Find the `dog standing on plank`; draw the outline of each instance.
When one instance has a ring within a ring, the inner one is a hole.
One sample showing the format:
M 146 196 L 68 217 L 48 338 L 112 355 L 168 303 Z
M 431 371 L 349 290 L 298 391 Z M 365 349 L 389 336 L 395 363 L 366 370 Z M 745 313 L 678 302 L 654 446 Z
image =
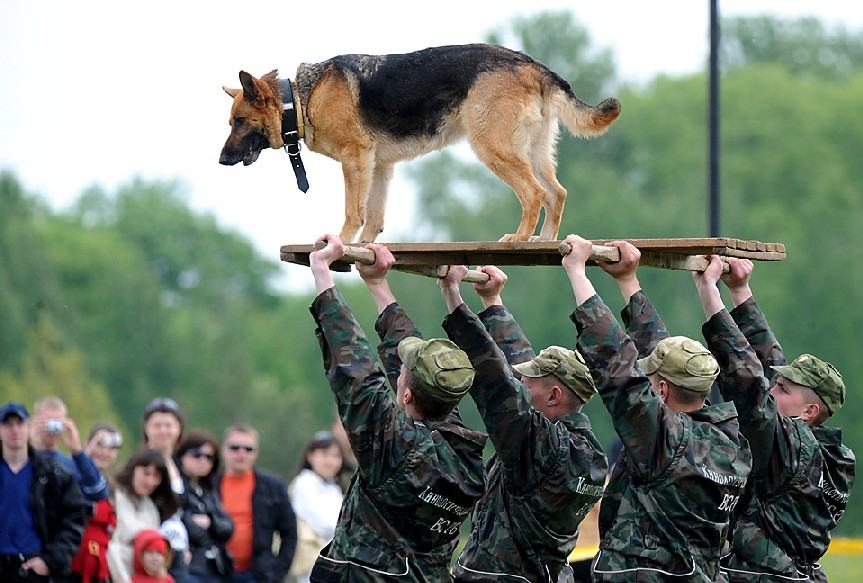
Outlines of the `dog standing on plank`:
M 556 177 L 556 144 L 560 120 L 574 136 L 589 137 L 603 134 L 620 114 L 620 102 L 612 97 L 593 107 L 580 100 L 566 81 L 545 66 L 523 54 L 499 46 L 474 44 L 428 48 L 414 53 L 385 55 L 341 55 L 320 63 L 300 65 L 292 84 L 301 134 L 308 148 L 342 162 L 345 185 L 345 221 L 339 237 L 344 241 L 353 241 L 361 227 L 360 241 L 371 242 L 383 231 L 387 189 L 395 163 L 439 149 L 466 137 L 481 161 L 515 191 L 523 210 L 517 232 L 502 236 L 501 241 L 530 241 L 537 226 L 541 207 L 546 213 L 539 240 L 556 240 L 567 193 Z M 239 75 L 242 89 L 223 88 L 234 99 L 230 118 L 231 132 L 220 155 L 220 164 L 253 163 L 265 147 L 282 148 L 285 144 L 282 132 L 283 86 L 275 70 L 258 79 L 242 70 Z

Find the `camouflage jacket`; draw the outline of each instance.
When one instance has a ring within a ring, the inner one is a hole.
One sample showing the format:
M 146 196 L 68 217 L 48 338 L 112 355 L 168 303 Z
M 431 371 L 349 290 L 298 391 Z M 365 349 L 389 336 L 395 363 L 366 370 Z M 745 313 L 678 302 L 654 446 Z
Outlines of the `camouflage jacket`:
M 638 352 L 638 358 L 644 358 L 651 352 L 658 342 L 669 336 L 663 320 L 645 294 L 639 290 L 633 295 L 620 313 L 626 329 L 626 333 L 632 340 Z M 617 461 L 611 469 L 611 477 L 603 495 L 598 522 L 600 538 L 610 530 L 616 518 L 623 494 L 629 487 L 629 475 L 626 449 L 622 447 Z
M 613 315 L 597 295 L 575 309 L 571 317 L 579 332 L 578 347 L 591 369 L 599 393 L 612 418 L 615 429 L 622 442 L 625 454 L 616 466 L 609 489 L 617 493 L 617 499 L 608 510 L 604 499 L 601 510 L 601 545 L 593 569 L 595 581 L 664 581 L 672 575 L 675 581 L 715 581 L 718 576 L 718 565 L 721 547 L 727 535 L 731 512 L 742 491 L 751 468 L 751 455 L 739 430 L 734 404 L 707 406 L 696 412 L 676 413 L 667 408 L 652 388 L 649 380 L 637 366 L 638 351 L 632 339 L 624 334 Z
M 511 314 L 502 306 L 493 307 L 481 313 L 481 320 L 463 304 L 443 321 L 450 339 L 467 352 L 476 369 L 476 376 L 471 394 L 484 421 L 496 451 L 488 466 L 486 493 L 474 512 L 472 532 L 454 570 L 454 576 L 460 581 L 505 581 L 556 582 L 575 543 L 579 524 L 601 496 L 607 472 L 607 462 L 601 447 L 592 432 L 589 419 L 582 413 L 572 413 L 553 421 L 531 406 L 529 392 L 513 376 L 509 365 L 529 360 L 534 354 L 531 346 Z
M 358 461 L 358 471 L 345 497 L 333 541 L 322 550 L 311 576 L 312 581 L 366 582 L 392 580 L 430 583 L 450 580 L 449 564 L 458 539 L 458 529 L 482 494 L 484 488 L 482 456 L 486 436 L 451 421 L 418 421 L 410 417 L 398 406 L 387 387 L 386 378 L 365 335 L 338 291 L 332 288 L 318 295 L 312 306 L 328 379 L 336 398 L 339 413 Z
M 769 390 L 775 372 L 769 367 L 786 363 L 781 348 L 754 300 L 750 298 L 730 313 L 723 309 L 704 324 L 703 332 L 709 347 L 720 363 L 721 371 L 718 381 L 724 398 L 734 401 L 740 412 L 741 427 L 750 442 L 754 457 L 753 476 L 733 532 L 730 555 L 723 559 L 723 569 L 732 581 L 747 581 L 761 573 L 766 580 L 805 580 L 815 573 L 814 563 L 827 551 L 831 531 L 844 511 L 854 476 L 854 456 L 842 443 L 840 430 L 824 426 L 812 428 L 802 420 L 781 415 Z

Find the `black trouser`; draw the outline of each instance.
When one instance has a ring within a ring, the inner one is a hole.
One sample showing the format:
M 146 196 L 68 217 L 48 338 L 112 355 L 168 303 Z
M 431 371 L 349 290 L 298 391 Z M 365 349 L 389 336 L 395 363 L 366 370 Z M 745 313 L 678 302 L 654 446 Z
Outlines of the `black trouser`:
M 22 554 L 0 554 L 0 580 L 4 583 L 47 583 L 50 579 L 46 576 L 42 576 L 38 575 L 31 570 L 23 569 L 22 566 L 30 557 Z

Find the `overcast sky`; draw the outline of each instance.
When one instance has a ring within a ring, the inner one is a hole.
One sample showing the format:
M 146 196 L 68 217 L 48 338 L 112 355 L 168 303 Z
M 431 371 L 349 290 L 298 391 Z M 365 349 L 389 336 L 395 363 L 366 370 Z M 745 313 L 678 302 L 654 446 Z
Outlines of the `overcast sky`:
M 41 193 L 56 209 L 70 204 L 84 188 L 95 184 L 112 190 L 137 175 L 147 179 L 179 179 L 193 207 L 214 214 L 220 223 L 244 233 L 264 254 L 277 259 L 280 244 L 310 242 L 321 233 L 341 229 L 343 188 L 339 164 L 316 153 L 303 152 L 311 188 L 305 196 L 298 189 L 285 153 L 269 149 L 250 167 L 218 165 L 218 154 L 228 134 L 229 99 L 220 86 L 238 86 L 237 72 L 242 68 L 258 76 L 276 67 L 291 78 L 299 62 L 316 62 L 341 53 L 400 53 L 437 45 L 477 42 L 515 16 L 547 10 L 570 9 L 591 34 L 595 47 L 612 49 L 622 79 L 647 81 L 659 72 L 678 74 L 704 69 L 708 48 L 708 0 L 621 0 L 615 2 L 538 0 L 401 2 L 195 1 L 79 1 L 0 0 L 0 169 L 12 170 L 28 189 Z M 859 3 L 840 0 L 720 0 L 723 15 L 769 13 L 787 16 L 810 15 L 855 29 L 863 28 L 863 9 Z M 412 219 L 412 189 L 400 164 L 391 188 L 384 240 L 409 237 Z M 305 276 L 292 269 L 286 269 L 287 280 Z

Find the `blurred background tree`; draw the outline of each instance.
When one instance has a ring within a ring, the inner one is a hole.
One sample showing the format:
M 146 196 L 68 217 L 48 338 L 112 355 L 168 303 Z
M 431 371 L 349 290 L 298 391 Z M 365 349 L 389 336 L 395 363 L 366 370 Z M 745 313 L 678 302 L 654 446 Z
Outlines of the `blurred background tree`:
M 135 179 L 113 193 L 91 188 L 69 210 L 50 209 L 11 174 L 0 174 L 0 397 L 32 401 L 51 392 L 65 398 L 83 433 L 96 420 L 118 421 L 130 434 L 126 443 L 137 443 L 142 407 L 155 395 L 173 396 L 182 404 L 190 424 L 218 432 L 233 421 L 248 421 L 262 430 L 262 463 L 290 478 L 296 470 L 301 449 L 315 430 L 329 427 L 335 413 L 308 310 L 313 293 L 285 294 L 271 287 L 280 265 L 261 256 L 247 239 L 190 207 L 179 183 Z M 843 427 L 847 443 L 863 452 L 863 428 L 852 422 L 863 410 L 854 388 L 863 376 L 863 362 L 857 355 L 863 283 L 863 165 L 863 120 L 856 113 L 863 100 L 863 35 L 826 27 L 812 19 L 784 21 L 758 16 L 723 22 L 722 145 L 723 235 L 786 243 L 789 259 L 777 264 L 759 263 L 753 279 L 755 293 L 790 357 L 806 351 L 824 356 L 842 370 L 850 392 L 847 404 L 832 422 Z M 647 84 L 631 85 L 617 79 L 612 53 L 593 46 L 587 32 L 570 13 L 544 13 L 500 26 L 488 38 L 524 51 L 561 73 L 581 97 L 593 103 L 612 93 L 622 100 L 623 115 L 606 136 L 586 142 L 561 134 L 558 178 L 571 192 L 561 231 L 597 238 L 697 237 L 706 234 L 706 77 L 702 74 L 657 77 Z M 514 194 L 474 158 L 449 149 L 407 166 L 418 191 L 416 234 L 422 240 L 493 240 L 514 228 L 520 212 Z M 536 346 L 575 343 L 575 329 L 567 318 L 575 303 L 560 268 L 510 268 L 505 299 Z M 645 269 L 639 277 L 674 333 L 700 337 L 701 310 L 688 273 Z M 444 307 L 433 281 L 394 273 L 394 290 L 427 335 L 439 335 Z M 357 281 L 342 286 L 365 329 L 373 335 L 374 306 Z M 854 493 L 839 533 L 863 534 L 863 496 Z M 623 306 L 612 281 L 599 270 L 592 273 L 600 293 L 615 310 Z M 609 445 L 614 435 L 601 404 L 588 405 L 600 438 Z M 482 425 L 468 401 L 465 415 L 474 426 Z M 465 298 L 477 310 L 480 302 L 468 291 Z

